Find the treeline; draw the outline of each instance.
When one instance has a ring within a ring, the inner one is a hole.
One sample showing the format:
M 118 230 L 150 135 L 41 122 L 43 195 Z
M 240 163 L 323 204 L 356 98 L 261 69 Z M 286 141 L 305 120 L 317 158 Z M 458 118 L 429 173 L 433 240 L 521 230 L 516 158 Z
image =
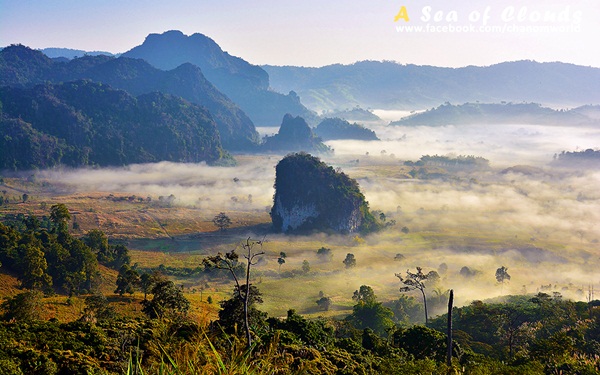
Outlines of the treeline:
M 485 159 L 486 158 L 470 155 L 461 155 L 454 157 L 450 156 L 428 155 L 423 155 L 417 162 L 407 161 L 403 164 L 407 166 L 428 166 L 451 167 L 476 167 L 485 168 L 489 167 L 489 160 Z
M 555 154 L 553 158 L 555 163 L 558 163 L 559 165 L 578 166 L 593 167 L 598 168 L 600 165 L 600 150 L 587 149 L 583 151 L 576 151 L 572 152 L 564 151 L 558 154 Z
M 68 208 L 63 204 L 52 205 L 49 217 L 38 218 L 32 215 L 18 217 L 7 225 L 0 222 L 0 261 L 3 267 L 16 276 L 24 289 L 40 290 L 47 294 L 66 293 L 70 295 L 90 293 L 98 288 L 101 279 L 97 264 L 103 264 L 116 270 L 130 262 L 127 248 L 122 244 L 111 245 L 103 232 L 99 230 L 91 230 L 81 239 L 73 237 L 68 230 L 68 223 L 71 218 Z

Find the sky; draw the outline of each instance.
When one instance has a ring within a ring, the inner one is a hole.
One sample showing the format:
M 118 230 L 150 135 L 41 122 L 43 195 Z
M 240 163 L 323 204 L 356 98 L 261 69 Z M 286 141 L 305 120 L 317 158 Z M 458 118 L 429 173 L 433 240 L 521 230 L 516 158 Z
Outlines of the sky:
M 461 1 L 423 0 L 256 0 L 252 1 L 228 0 L 0 0 L 0 46 L 20 43 L 33 48 L 60 47 L 94 51 L 124 52 L 142 43 L 148 34 L 180 29 L 185 34 L 202 33 L 212 38 L 225 50 L 254 64 L 321 66 L 337 63 L 347 64 L 365 60 L 389 60 L 401 63 L 453 67 L 472 65 L 484 66 L 513 60 L 559 61 L 600 68 L 600 50 L 597 46 L 600 35 L 600 0 L 512 0 Z

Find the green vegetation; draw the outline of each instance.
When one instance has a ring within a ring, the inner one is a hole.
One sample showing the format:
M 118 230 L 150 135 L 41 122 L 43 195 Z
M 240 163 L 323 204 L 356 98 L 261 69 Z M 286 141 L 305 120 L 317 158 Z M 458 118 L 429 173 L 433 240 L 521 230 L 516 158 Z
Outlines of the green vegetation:
M 71 166 L 100 165 L 121 165 L 166 160 L 170 161 L 193 162 L 205 161 L 213 163 L 227 157 L 221 145 L 215 123 L 205 109 L 178 98 L 159 93 L 144 94 L 136 98 L 123 91 L 113 89 L 106 85 L 84 81 L 56 84 L 44 84 L 25 90 L 6 87 L 0 88 L 0 100 L 3 104 L 2 120 L 2 135 L 0 142 L 0 169 L 21 170 L 53 167 L 61 164 Z
M 343 172 L 335 170 L 316 157 L 305 153 L 296 153 L 287 156 L 277 164 L 276 171 L 274 204 L 271 210 L 271 215 L 274 228 L 278 231 L 288 232 L 317 231 L 352 232 L 360 231 L 366 233 L 378 230 L 382 226 L 369 211 L 368 203 L 361 192 L 357 182 L 349 177 Z M 296 218 L 303 215 L 302 220 Z M 302 210 L 307 213 L 301 215 Z
M 352 124 L 345 120 L 338 118 L 326 118 L 316 127 L 314 131 L 317 136 L 321 137 L 324 141 L 336 139 L 346 139 L 369 140 L 379 140 L 374 131 L 370 130 L 359 124 L 355 123 Z

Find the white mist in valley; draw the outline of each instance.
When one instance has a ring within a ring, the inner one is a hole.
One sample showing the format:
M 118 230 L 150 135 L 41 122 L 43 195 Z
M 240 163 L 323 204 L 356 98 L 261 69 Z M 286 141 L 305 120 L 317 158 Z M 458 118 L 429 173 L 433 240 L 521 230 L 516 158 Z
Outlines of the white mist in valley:
M 330 235 L 297 236 L 271 235 L 266 245 L 267 259 L 256 268 L 262 274 L 278 274 L 277 256 L 281 250 L 288 254 L 283 270 L 300 268 L 304 259 L 310 261 L 312 274 L 303 281 L 337 301 L 347 301 L 360 285 L 371 285 L 383 301 L 398 298 L 399 281 L 394 275 L 419 266 L 428 270 L 438 270 L 443 262 L 448 267 L 436 289 L 437 293 L 453 287 L 459 304 L 500 295 L 557 291 L 569 298 L 584 300 L 590 284 L 598 286 L 597 270 L 600 263 L 597 251 L 600 234 L 600 171 L 559 169 L 552 165 L 553 155 L 563 150 L 572 151 L 600 147 L 599 129 L 520 125 L 488 126 L 396 127 L 372 126 L 382 141 L 329 141 L 336 154 L 323 156 L 323 160 L 357 179 L 372 209 L 384 214 L 387 221 L 397 223 L 379 233 L 368 235 L 358 242 L 352 236 Z M 115 194 L 135 194 L 143 197 L 176 196 L 175 206 L 192 206 L 213 211 L 264 212 L 272 205 L 275 165 L 284 155 L 237 155 L 238 165 L 234 167 L 214 167 L 203 164 L 182 164 L 165 162 L 116 168 L 44 171 L 38 173 L 39 177 L 77 192 L 98 191 Z M 471 155 L 484 157 L 490 161 L 491 168 L 482 170 L 459 170 L 440 178 L 412 179 L 399 172 L 407 160 L 417 161 L 421 155 Z M 261 287 L 267 300 L 274 297 L 290 279 L 265 279 Z M 510 282 L 500 286 L 495 279 L 495 270 L 506 265 L 511 276 Z M 320 246 L 331 247 L 334 259 L 325 263 L 315 254 Z M 357 266 L 351 270 L 345 270 L 342 262 L 347 253 L 356 254 Z M 294 299 L 277 304 L 274 312 L 284 314 L 286 308 L 298 308 Z M 459 273 L 466 266 L 474 273 L 467 278 Z M 503 170 L 507 167 L 529 165 L 536 168 Z M 208 248 L 201 250 L 210 254 L 214 249 Z

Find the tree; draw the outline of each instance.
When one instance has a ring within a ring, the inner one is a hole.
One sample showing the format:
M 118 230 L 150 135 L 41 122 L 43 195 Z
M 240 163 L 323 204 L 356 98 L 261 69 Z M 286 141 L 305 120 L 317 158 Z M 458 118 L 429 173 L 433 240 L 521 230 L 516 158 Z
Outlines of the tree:
M 495 275 L 497 282 L 501 284 L 501 294 L 502 292 L 504 283 L 506 280 L 510 280 L 511 276 L 507 273 L 508 268 L 504 266 L 501 266 L 501 267 L 497 269 Z
M 327 262 L 331 261 L 333 256 L 332 252 L 330 248 L 329 248 L 322 247 L 317 250 L 317 256 L 323 261 Z
M 229 227 L 232 223 L 231 219 L 223 212 L 221 212 L 213 218 L 213 224 L 217 227 L 218 227 L 220 231 L 223 231 Z
M 113 319 L 116 315 L 114 308 L 110 305 L 108 299 L 101 293 L 96 293 L 86 297 L 85 300 L 85 306 L 82 318 L 88 321 L 92 321 L 96 319 L 101 320 L 108 320 Z
M 42 298 L 43 296 L 42 292 L 34 290 L 30 290 L 16 295 L 4 301 L 0 307 L 4 310 L 3 319 L 6 320 L 10 320 L 14 319 L 20 321 L 26 321 L 39 320 L 41 316 L 41 312 L 43 308 Z
M 304 274 L 308 274 L 310 271 L 310 265 L 308 261 L 307 260 L 303 260 L 302 267 L 302 271 Z
M 147 299 L 147 294 L 151 293 L 152 289 L 154 288 L 155 284 L 162 281 L 166 281 L 166 279 L 159 271 L 155 271 L 152 273 L 145 273 L 140 276 L 139 285 L 142 292 L 144 292 L 144 301 L 148 300 Z
M 285 264 L 285 260 L 287 256 L 285 252 L 280 252 L 279 256 L 277 260 L 277 261 L 279 265 L 279 272 L 280 270 L 282 265 Z
M 374 331 L 381 335 L 385 333 L 387 329 L 393 326 L 393 312 L 388 308 L 379 303 L 372 288 L 366 285 L 362 285 L 359 290 L 354 292 L 353 299 L 358 302 L 353 308 L 353 312 L 347 319 L 356 327 L 360 329 L 370 328 Z
M 319 298 L 316 302 L 320 309 L 324 311 L 328 311 L 332 303 L 331 299 L 332 298 L 323 296 L 324 297 Z
M 120 270 L 116 282 L 116 288 L 114 292 L 122 296 L 125 293 L 133 294 L 136 288 L 140 282 L 140 277 L 137 271 L 133 269 L 127 265 L 123 265 Z
M 352 268 L 356 266 L 356 260 L 354 254 L 348 253 L 346 256 L 346 257 L 343 262 L 346 268 Z
M 427 301 L 425 291 L 426 286 L 425 285 L 425 281 L 434 281 L 439 279 L 439 275 L 434 271 L 424 274 L 421 267 L 416 267 L 417 271 L 416 273 L 412 273 L 408 269 L 404 278 L 401 274 L 395 274 L 399 279 L 405 286 L 400 288 L 400 292 L 408 292 L 414 290 L 419 290 L 422 294 L 425 313 L 425 323 L 428 324 L 428 318 Z
M 256 258 L 264 254 L 264 251 L 255 251 L 254 248 L 259 245 L 261 249 L 265 239 L 261 241 L 253 240 L 249 237 L 241 244 L 243 255 L 246 261 L 245 284 L 241 285 L 240 281 L 236 272 L 239 256 L 234 249 L 225 254 L 218 253 L 216 256 L 207 257 L 203 261 L 204 266 L 208 268 L 212 267 L 229 271 L 234 280 L 238 298 L 242 301 L 244 314 L 244 326 L 247 342 L 247 349 L 250 349 L 252 345 L 252 336 L 250 326 L 249 312 L 250 304 L 250 294 L 251 288 L 250 281 L 251 267 L 257 264 Z M 234 292 L 234 298 L 236 297 Z
M 151 318 L 157 318 L 172 314 L 181 314 L 185 315 L 189 309 L 190 303 L 185 297 L 180 289 L 171 280 L 165 280 L 156 283 L 152 289 L 153 298 L 150 301 L 146 300 L 142 302 L 143 306 L 142 311 Z
M 29 197 L 30 196 L 26 193 L 25 192 L 22 196 L 22 202 L 24 203 L 28 201 Z
M 22 244 L 19 248 L 22 257 L 20 261 L 21 279 L 22 286 L 29 289 L 48 289 L 52 284 L 52 278 L 47 273 L 48 266 L 42 250 L 33 244 Z
M 50 220 L 62 230 L 66 231 L 67 225 L 66 226 L 67 221 L 71 220 L 71 216 L 68 209 L 66 205 L 61 203 L 62 204 L 56 204 L 51 207 Z
M 237 286 L 234 289 L 232 298 L 220 302 L 221 309 L 218 314 L 219 318 L 218 323 L 226 332 L 231 334 L 235 333 L 237 327 L 245 327 L 246 318 L 244 294 Z M 267 314 L 257 309 L 256 305 L 263 303 L 262 295 L 256 286 L 250 285 L 248 297 L 248 322 L 251 327 L 258 327 L 264 324 Z
M 83 238 L 83 242 L 95 252 L 97 253 L 97 257 L 99 262 L 106 263 L 112 260 L 111 254 L 110 253 L 108 239 L 104 232 L 98 229 L 92 229 L 86 233 L 86 234 Z

